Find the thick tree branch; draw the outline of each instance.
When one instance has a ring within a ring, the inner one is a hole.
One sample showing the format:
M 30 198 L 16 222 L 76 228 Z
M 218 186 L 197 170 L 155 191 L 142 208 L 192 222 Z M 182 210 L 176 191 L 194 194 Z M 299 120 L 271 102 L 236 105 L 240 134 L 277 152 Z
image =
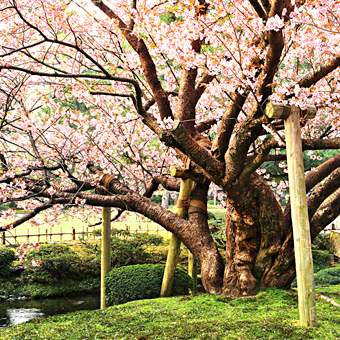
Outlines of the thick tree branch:
M 240 185 L 244 185 L 252 173 L 257 169 L 267 160 L 269 153 L 277 142 L 274 138 L 270 138 L 270 139 L 265 140 L 262 144 L 257 150 L 257 154 L 253 159 L 251 162 L 245 164 L 245 165 L 241 173 L 238 178 L 238 182 Z
M 117 20 L 117 25 L 121 32 L 128 42 L 132 47 L 138 54 L 140 59 L 144 75 L 153 93 L 156 102 L 159 108 L 162 119 L 169 117 L 173 117 L 172 111 L 170 105 L 167 95 L 158 79 L 156 68 L 154 63 L 144 42 L 141 37 L 136 37 L 125 23 L 105 4 L 100 0 L 92 0 L 92 2 L 106 14 L 109 18 Z
M 314 169 L 308 172 L 305 179 L 306 185 L 306 191 L 307 193 L 314 187 L 328 176 L 335 170 L 340 166 L 340 153 L 333 157 Z M 291 217 L 291 205 L 289 201 L 285 207 L 284 216 L 284 227 L 286 235 L 291 229 L 292 224 Z
M 268 13 L 270 12 L 271 6 L 269 0 L 261 0 L 262 5 L 263 7 L 266 11 Z
M 152 194 L 157 190 L 160 184 L 167 190 L 172 191 L 179 191 L 180 187 L 180 183 L 181 181 L 180 179 L 169 177 L 171 178 L 165 177 L 167 176 L 158 175 L 153 178 L 151 183 L 149 187 L 147 189 L 143 196 L 146 197 L 151 198 Z
M 190 159 L 207 172 L 207 177 L 212 177 L 215 183 L 220 181 L 223 175 L 224 169 L 224 165 L 213 157 L 208 150 L 202 147 L 191 137 L 187 133 L 180 121 L 175 121 L 174 127 L 171 131 L 172 136 L 178 143 L 181 147 L 180 150 L 190 157 Z
M 237 118 L 245 102 L 249 92 L 242 93 L 244 94 L 237 93 L 231 94 L 231 99 L 228 104 L 226 110 L 218 127 L 217 132 L 212 144 L 211 152 L 218 160 L 223 161 L 225 153 L 228 148 L 230 139 L 234 128 L 237 121 Z
M 267 16 L 265 12 L 260 4 L 257 0 L 249 0 L 249 1 L 256 12 L 259 16 L 260 18 L 265 19 L 267 18 Z
M 340 215 L 340 188 L 327 198 L 317 210 L 314 215 L 310 222 L 312 240 L 314 240 L 317 235 L 329 224 L 336 218 Z
M 317 185 L 314 188 L 312 192 L 307 201 L 308 207 L 309 218 L 311 219 L 314 214 L 318 208 L 326 199 L 329 196 L 340 187 L 340 167 L 333 171 L 333 172 Z
M 185 129 L 192 135 L 194 134 L 195 114 L 195 108 L 197 103 L 197 99 L 195 95 L 195 83 L 197 75 L 197 67 L 189 69 L 184 69 L 182 73 L 179 90 L 178 100 L 176 113 L 175 118 L 181 121 Z
M 325 64 L 321 66 L 313 73 L 302 78 L 298 83 L 300 87 L 304 87 L 307 88 L 315 84 L 320 80 L 326 76 L 340 66 L 340 54 L 339 54 Z
M 201 122 L 196 125 L 195 126 L 196 131 L 198 131 L 200 133 L 204 132 L 210 129 L 213 125 L 217 124 L 218 121 L 216 119 L 212 118 L 213 119 L 209 119 L 205 121 L 203 121 Z
M 335 156 L 329 159 L 325 162 L 320 165 L 307 173 L 306 178 L 306 192 L 308 192 L 316 185 L 329 175 L 340 166 L 340 153 Z
M 206 73 L 205 72 L 202 76 L 195 89 L 195 94 L 196 100 L 197 102 L 204 92 L 207 86 L 207 85 L 211 83 L 215 77 L 214 75 L 210 75 Z
M 257 138 L 259 133 L 262 129 L 262 123 L 264 123 L 264 119 L 253 119 L 249 117 L 244 122 L 240 128 L 235 135 L 225 155 L 225 171 L 226 171 L 224 180 L 226 184 L 231 183 L 239 176 L 242 171 L 247 155 L 250 146 Z

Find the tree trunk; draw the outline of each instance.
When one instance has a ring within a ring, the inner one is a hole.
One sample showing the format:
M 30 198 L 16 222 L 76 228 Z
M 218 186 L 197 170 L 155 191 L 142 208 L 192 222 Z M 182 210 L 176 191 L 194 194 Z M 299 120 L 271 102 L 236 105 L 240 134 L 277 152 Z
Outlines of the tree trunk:
M 273 193 L 264 180 L 254 174 L 246 185 L 240 186 L 235 182 L 228 195 L 226 211 L 226 265 L 222 276 L 223 266 L 216 246 L 209 233 L 206 216 L 198 210 L 189 214 L 191 224 L 199 234 L 193 232 L 188 247 L 200 261 L 202 281 L 207 292 L 213 294 L 222 294 L 226 296 L 243 296 L 254 295 L 261 289 L 268 287 L 288 288 L 295 277 L 295 268 L 292 232 L 285 236 L 283 222 L 283 212 Z M 192 194 L 198 193 L 202 199 L 204 193 L 198 192 L 200 188 L 196 187 Z
M 268 280 L 273 274 L 271 270 L 276 258 L 279 253 L 284 242 L 283 237 L 283 214 L 281 208 L 272 192 L 265 182 L 259 176 L 253 175 L 250 179 L 246 186 L 238 187 L 236 182 L 228 196 L 226 215 L 226 266 L 224 275 L 223 290 L 223 294 L 227 296 L 239 296 L 252 295 L 262 288 L 268 286 Z

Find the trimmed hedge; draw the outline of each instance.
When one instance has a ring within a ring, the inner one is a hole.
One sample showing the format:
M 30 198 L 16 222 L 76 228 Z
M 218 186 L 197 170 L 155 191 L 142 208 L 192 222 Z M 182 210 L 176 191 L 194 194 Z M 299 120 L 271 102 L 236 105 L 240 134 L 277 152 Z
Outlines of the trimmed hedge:
M 107 275 L 105 279 L 105 284 L 106 302 L 108 306 L 118 304 L 125 303 L 129 301 L 144 299 L 150 299 L 159 297 L 161 288 L 165 265 L 161 264 L 143 264 L 123 267 L 112 269 Z M 189 295 L 189 288 L 192 289 L 193 283 L 192 278 L 183 270 L 177 267 L 172 289 L 172 296 L 179 295 Z
M 14 250 L 5 247 L 1 247 L 0 250 L 0 277 L 10 276 L 10 268 L 12 263 L 16 258 L 16 256 Z

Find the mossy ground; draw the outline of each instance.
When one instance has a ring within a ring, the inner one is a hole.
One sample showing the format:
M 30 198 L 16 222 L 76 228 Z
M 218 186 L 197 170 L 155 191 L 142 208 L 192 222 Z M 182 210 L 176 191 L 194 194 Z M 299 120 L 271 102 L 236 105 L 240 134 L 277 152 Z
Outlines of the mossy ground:
M 324 339 L 331 340 L 340 338 L 340 314 L 338 309 L 322 300 L 318 301 L 317 308 L 319 323 L 319 328 L 307 328 L 299 326 L 297 294 L 276 289 L 268 289 L 259 293 L 256 297 L 244 299 L 229 299 L 219 296 L 200 295 L 195 297 L 178 297 L 136 301 L 102 310 L 92 311 L 85 311 L 36 320 L 25 324 L 11 327 L 2 331 L 0 339 L 9 339 L 13 340 L 22 339 L 63 339 L 72 340 L 95 339 L 163 339 L 240 339 L 244 340 L 261 339 L 265 340 L 270 339 L 278 340 L 291 339 L 295 340 L 316 339 Z
M 319 293 L 330 298 L 334 301 L 340 304 L 340 285 L 336 285 L 332 286 L 328 286 L 320 287 L 316 288 L 317 293 Z

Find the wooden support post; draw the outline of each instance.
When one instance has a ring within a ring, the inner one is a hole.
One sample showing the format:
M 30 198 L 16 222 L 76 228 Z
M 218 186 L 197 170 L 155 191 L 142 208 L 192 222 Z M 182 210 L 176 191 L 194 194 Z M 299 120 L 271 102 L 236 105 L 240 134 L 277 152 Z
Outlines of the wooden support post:
M 197 261 L 193 254 L 190 252 L 189 251 L 188 262 L 188 273 L 193 279 L 193 288 L 192 293 L 193 295 L 197 295 Z
M 72 227 L 72 240 L 75 241 L 76 237 L 76 232 L 74 227 Z
M 294 243 L 295 257 L 299 303 L 300 321 L 302 326 L 318 327 L 316 308 L 316 304 L 314 284 L 313 267 L 310 230 L 307 205 L 303 159 L 300 126 L 300 109 L 296 107 L 292 107 L 291 114 L 285 119 L 286 141 L 288 168 L 289 184 Z
M 40 241 L 40 228 L 38 228 L 38 239 L 37 237 L 39 243 Z M 16 229 L 15 228 L 15 230 L 16 230 Z
M 178 262 L 181 242 L 173 233 L 170 239 L 170 243 L 163 279 L 160 296 L 162 297 L 166 297 L 170 296 L 176 268 Z M 179 199 L 184 200 L 189 200 L 192 188 L 192 183 L 193 183 L 191 179 L 186 179 L 181 181 Z M 187 215 L 187 207 L 177 207 L 176 210 L 177 215 L 185 219 Z
M 105 295 L 105 287 L 104 282 L 106 274 L 109 272 L 111 265 L 111 256 L 110 258 L 111 252 L 111 207 L 102 207 L 102 229 L 101 262 L 101 288 L 100 307 L 101 309 L 106 308 Z
M 6 236 L 4 231 L 2 234 L 2 244 L 5 245 L 6 243 Z

